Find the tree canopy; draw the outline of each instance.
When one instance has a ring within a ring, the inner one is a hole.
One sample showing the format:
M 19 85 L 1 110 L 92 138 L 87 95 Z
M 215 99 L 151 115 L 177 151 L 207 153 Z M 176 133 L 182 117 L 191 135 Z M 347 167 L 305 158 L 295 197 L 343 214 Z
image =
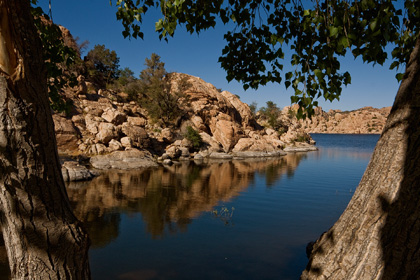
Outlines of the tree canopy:
M 98 84 L 104 86 L 112 81 L 118 78 L 120 73 L 119 66 L 119 58 L 114 50 L 110 50 L 105 47 L 105 45 L 95 45 L 93 49 L 89 51 L 85 59 L 87 63 L 88 72 L 92 79 Z
M 118 7 L 117 18 L 124 26 L 123 36 L 144 38 L 141 26 L 143 17 L 150 8 L 159 7 L 162 15 L 155 26 L 160 38 L 166 40 L 175 33 L 177 26 L 184 26 L 189 33 L 197 33 L 222 23 L 231 25 L 233 29 L 224 35 L 226 43 L 219 61 L 227 73 L 227 79 L 242 82 L 244 89 L 251 88 L 255 89 L 270 82 L 283 83 L 287 87 L 292 87 L 294 91 L 291 101 L 300 105 L 298 116 L 303 117 L 313 114 L 313 107 L 318 105 L 317 98 L 333 101 L 340 98 L 343 85 L 348 85 L 351 81 L 351 74 L 341 67 L 339 57 L 350 53 L 355 57 L 361 57 L 364 62 L 382 64 L 392 56 L 391 70 L 407 62 L 419 33 L 420 24 L 420 0 L 410 0 L 402 2 L 389 0 L 377 1 L 371 0 L 353 1 L 327 0 L 306 2 L 286 0 L 231 0 L 203 1 L 181 0 L 164 1 L 142 0 L 117 0 L 114 4 Z M 294 70 L 282 73 L 287 48 L 293 52 L 290 58 L 290 63 Z M 394 47 L 390 55 L 386 48 L 390 43 Z M 397 74 L 397 80 L 403 79 L 403 74 Z

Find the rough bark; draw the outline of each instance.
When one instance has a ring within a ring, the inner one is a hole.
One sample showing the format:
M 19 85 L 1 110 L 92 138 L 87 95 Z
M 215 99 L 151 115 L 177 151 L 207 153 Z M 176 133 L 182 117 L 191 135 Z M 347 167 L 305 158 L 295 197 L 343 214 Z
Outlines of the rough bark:
M 407 66 L 405 74 L 383 132 L 378 142 L 366 171 L 352 199 L 343 214 L 332 228 L 321 236 L 314 246 L 308 264 L 300 279 L 420 279 L 420 157 L 420 39 L 418 39 Z
M 71 211 L 61 172 L 54 132 L 52 116 L 48 100 L 46 81 L 46 72 L 42 57 L 41 44 L 30 13 L 29 0 L 0 0 L 0 207 L 0 221 L 10 267 L 12 279 L 89 279 L 88 248 L 87 235 Z

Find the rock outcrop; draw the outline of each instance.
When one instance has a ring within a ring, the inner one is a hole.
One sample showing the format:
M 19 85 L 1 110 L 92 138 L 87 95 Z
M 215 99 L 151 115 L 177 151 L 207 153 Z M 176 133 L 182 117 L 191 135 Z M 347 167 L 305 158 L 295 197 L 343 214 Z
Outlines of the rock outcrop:
M 315 111 L 315 115 L 311 118 L 300 122 L 307 133 L 332 133 L 355 134 L 380 134 L 382 131 L 387 118 L 392 107 L 386 107 L 379 109 L 370 107 L 366 107 L 352 111 L 343 112 L 339 110 L 331 110 L 325 113 L 319 106 Z
M 84 166 L 75 161 L 65 161 L 62 165 L 62 170 L 63 178 L 65 182 L 76 181 L 83 181 L 90 180 L 97 175 L 97 174 L 93 172 Z
M 82 137 L 80 133 L 75 125 L 72 120 L 66 118 L 58 115 L 53 115 L 53 119 L 55 128 L 57 142 L 59 151 L 65 154 L 71 154 L 77 151 L 79 139 Z
M 147 111 L 135 102 L 121 100 L 121 95 L 109 90 L 99 90 L 96 94 L 86 93 L 82 98 L 76 94 L 81 88 L 68 89 L 66 95 L 73 100 L 74 107 L 71 118 L 60 115 L 54 115 L 58 145 L 60 153 L 70 155 L 84 155 L 92 158 L 91 164 L 97 168 L 116 168 L 129 169 L 144 165 L 130 160 L 124 162 L 123 157 L 134 158 L 142 153 L 141 157 L 152 161 L 152 155 L 159 156 L 166 154 L 167 158 L 161 160 L 183 159 L 188 160 L 198 154 L 202 157 L 218 157 L 231 158 L 236 154 L 240 154 L 244 157 L 259 156 L 278 156 L 283 149 L 288 146 L 296 146 L 299 136 L 304 133 L 299 123 L 290 121 L 286 124 L 289 129 L 283 134 L 261 125 L 257 122 L 248 105 L 240 101 L 237 96 L 226 91 L 221 92 L 212 85 L 203 81 L 199 78 L 183 74 L 175 73 L 170 75 L 174 90 L 177 90 L 177 83 L 182 79 L 187 79 L 190 86 L 184 92 L 189 102 L 182 108 L 183 114 L 176 126 L 168 127 L 162 127 L 157 123 L 153 123 L 148 117 Z M 187 139 L 185 131 L 189 125 L 200 134 L 203 144 L 198 149 Z M 116 158 L 120 158 L 121 164 L 114 163 Z
M 156 167 L 158 165 L 153 158 L 150 153 L 142 151 L 135 149 L 131 149 L 124 151 L 116 151 L 106 155 L 101 155 L 93 156 L 90 160 L 91 165 L 95 168 L 100 169 L 112 169 L 129 170 L 141 168 Z

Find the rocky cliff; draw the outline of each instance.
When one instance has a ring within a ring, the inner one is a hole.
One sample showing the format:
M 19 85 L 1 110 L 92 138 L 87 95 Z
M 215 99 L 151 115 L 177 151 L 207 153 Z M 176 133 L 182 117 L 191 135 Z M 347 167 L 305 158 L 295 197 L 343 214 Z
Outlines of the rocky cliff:
M 382 131 L 391 109 L 391 107 L 386 107 L 379 109 L 371 107 L 365 107 L 351 111 L 331 110 L 327 112 L 323 111 L 321 107 L 315 108 L 315 115 L 310 119 L 299 121 L 306 133 L 329 133 L 352 134 L 380 134 Z M 296 107 L 286 107 L 285 110 L 296 110 Z
M 221 92 L 212 85 L 197 77 L 177 73 L 171 75 L 171 83 L 176 85 L 182 78 L 187 79 L 190 86 L 183 92 L 189 99 L 188 105 L 183 105 L 183 113 L 174 126 L 164 127 L 158 123 L 152 121 L 148 116 L 148 112 L 134 101 L 127 101 L 127 94 L 106 90 L 95 90 L 79 78 L 79 87 L 67 89 L 65 93 L 67 99 L 72 99 L 73 107 L 70 115 L 56 114 L 53 117 L 55 124 L 59 153 L 67 155 L 82 155 L 90 157 L 134 148 L 145 152 L 145 157 L 166 155 L 170 158 L 189 158 L 193 156 L 204 157 L 219 156 L 225 154 L 242 157 L 253 156 L 274 155 L 286 147 L 305 147 L 312 149 L 310 145 L 302 141 L 298 141 L 299 135 L 306 135 L 300 125 L 293 126 L 293 133 L 280 134 L 272 129 L 265 128 L 257 123 L 248 105 L 240 101 L 237 96 L 226 91 Z M 185 137 L 186 129 L 189 125 L 199 133 L 204 143 L 197 149 L 193 149 L 192 143 Z

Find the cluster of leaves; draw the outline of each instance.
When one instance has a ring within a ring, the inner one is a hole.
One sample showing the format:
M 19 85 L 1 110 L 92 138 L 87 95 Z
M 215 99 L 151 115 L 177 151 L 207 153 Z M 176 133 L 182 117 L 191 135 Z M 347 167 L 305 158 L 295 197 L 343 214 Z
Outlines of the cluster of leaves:
M 349 51 L 355 57 L 359 56 L 366 62 L 383 64 L 388 57 L 385 47 L 390 43 L 395 45 L 392 55 L 394 61 L 391 65 L 391 70 L 407 62 L 410 53 L 419 34 L 420 22 L 420 0 L 404 0 L 405 15 L 393 0 L 376 1 L 372 0 L 351 1 L 337 0 L 322 0 L 311 3 L 288 0 L 230 0 L 204 1 L 182 0 L 159 1 L 147 0 L 116 0 L 118 9 L 117 18 L 122 21 L 124 28 L 123 36 L 143 37 L 140 27 L 144 13 L 151 7 L 160 7 L 163 16 L 156 24 L 156 30 L 164 40 L 173 35 L 178 25 L 184 25 L 187 31 L 196 33 L 215 26 L 219 19 L 234 26 L 234 30 L 225 34 L 226 45 L 219 60 L 222 66 L 227 72 L 228 81 L 235 79 L 242 82 L 245 88 L 257 88 L 270 82 L 279 83 L 283 81 L 286 87 L 292 87 L 294 91 L 291 101 L 301 106 L 297 113 L 298 117 L 305 117 L 314 113 L 314 106 L 318 105 L 316 100 L 321 97 L 328 101 L 338 100 L 341 94 L 343 85 L 347 85 L 352 81 L 349 73 L 341 70 L 339 58 Z M 285 45 L 293 51 L 289 61 L 294 70 L 282 74 L 285 56 L 284 51 Z M 402 75 L 398 74 L 396 79 L 401 79 Z
M 203 143 L 203 141 L 200 134 L 193 128 L 191 126 L 187 126 L 187 130 L 185 136 L 186 139 L 190 141 L 194 149 L 197 150 L 200 148 Z
M 66 43 L 60 27 L 52 22 L 47 14 L 40 7 L 36 7 L 38 1 L 32 0 L 32 13 L 43 47 L 43 54 L 47 72 L 47 83 L 51 108 L 55 111 L 69 113 L 73 106 L 72 101 L 64 97 L 62 94 L 64 87 L 73 87 L 77 85 L 77 75 L 82 74 L 99 87 L 103 87 L 117 81 L 121 82 L 126 87 L 133 86 L 134 83 L 129 83 L 133 73 L 127 73 L 130 69 L 119 70 L 119 59 L 115 51 L 108 50 L 104 45 L 96 45 L 87 55 L 84 62 L 80 58 L 81 49 L 85 47 L 88 42 L 84 42 L 80 45 L 76 44 L 72 44 Z M 118 79 L 121 73 L 123 76 L 121 81 Z
M 124 37 L 143 38 L 144 34 L 141 29 L 141 25 L 144 14 L 151 8 L 160 7 L 163 18 L 158 20 L 154 26 L 159 33 L 159 37 L 166 40 L 168 36 L 173 36 L 178 23 L 184 24 L 189 32 L 192 33 L 207 29 L 216 25 L 216 16 L 222 8 L 223 0 L 209 1 L 174 0 L 167 1 L 149 0 L 109 0 L 112 6 L 114 2 L 118 9 L 116 15 L 118 20 L 122 22 L 124 29 L 122 33 Z
M 85 59 L 85 63 L 89 79 L 97 85 L 102 88 L 118 79 L 120 74 L 119 63 L 119 58 L 114 50 L 112 51 L 105 47 L 105 45 L 95 45 L 93 49 L 89 51 Z
M 149 116 L 156 122 L 161 122 L 165 127 L 175 123 L 183 113 L 183 106 L 187 105 L 188 98 L 184 93 L 190 86 L 186 79 L 181 79 L 177 84 L 177 89 L 173 91 L 170 74 L 165 71 L 164 63 L 160 61 L 160 57 L 156 54 L 153 53 L 150 58 L 145 60 L 146 69 L 141 72 L 139 82 L 138 80 L 139 92 L 137 99 L 142 106 L 147 109 Z
M 258 111 L 260 114 L 260 118 L 267 121 L 268 125 L 273 129 L 277 131 L 283 130 L 284 126 L 280 119 L 281 114 L 282 114 L 280 109 L 276 104 L 271 101 L 267 101 L 266 103 L 266 107 L 261 107 L 259 111 Z
M 68 71 L 69 67 L 73 64 L 77 58 L 77 52 L 72 48 L 65 45 L 62 33 L 59 27 L 53 23 L 40 7 L 36 7 L 31 10 L 34 17 L 35 24 L 38 30 L 43 47 L 43 55 L 47 71 L 47 83 L 51 107 L 55 111 L 69 113 L 72 107 L 72 101 L 63 99 L 60 93 L 65 86 L 75 86 L 77 83 L 75 74 Z

